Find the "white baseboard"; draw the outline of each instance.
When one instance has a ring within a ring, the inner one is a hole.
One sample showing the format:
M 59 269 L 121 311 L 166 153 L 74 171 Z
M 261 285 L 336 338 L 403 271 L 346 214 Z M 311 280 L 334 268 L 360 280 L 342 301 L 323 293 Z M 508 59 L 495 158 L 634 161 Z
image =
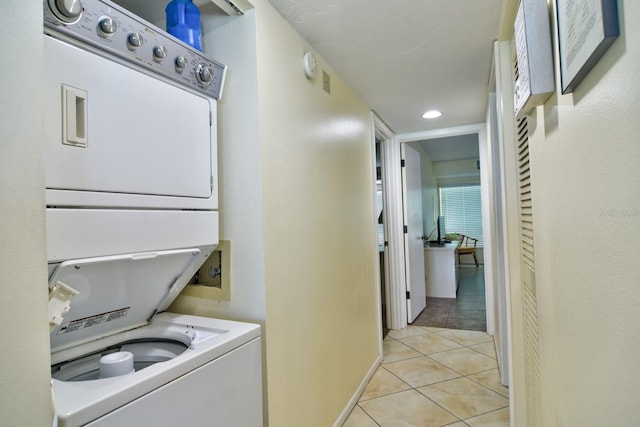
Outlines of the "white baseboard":
M 352 397 L 342 412 L 333 425 L 333 427 L 341 427 L 347 419 L 351 413 L 353 409 L 357 404 L 366 387 L 375 373 L 377 369 L 380 365 L 383 358 L 380 353 L 376 359 Z

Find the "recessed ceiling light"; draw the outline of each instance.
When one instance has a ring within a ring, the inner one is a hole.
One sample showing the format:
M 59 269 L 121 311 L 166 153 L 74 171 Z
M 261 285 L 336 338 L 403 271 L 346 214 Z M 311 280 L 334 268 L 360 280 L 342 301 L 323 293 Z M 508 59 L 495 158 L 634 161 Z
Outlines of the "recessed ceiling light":
M 425 112 L 422 116 L 423 118 L 428 119 L 434 119 L 439 117 L 443 114 L 440 111 L 436 110 L 432 110 Z

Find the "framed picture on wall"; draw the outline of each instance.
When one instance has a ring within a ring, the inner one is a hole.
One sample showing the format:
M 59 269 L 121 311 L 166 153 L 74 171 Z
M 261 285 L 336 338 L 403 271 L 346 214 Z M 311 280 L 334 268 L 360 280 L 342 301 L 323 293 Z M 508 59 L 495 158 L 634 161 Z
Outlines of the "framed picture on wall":
M 563 94 L 572 92 L 580 83 L 619 35 L 619 30 L 617 0 L 556 0 L 556 13 L 557 17 L 562 89 Z

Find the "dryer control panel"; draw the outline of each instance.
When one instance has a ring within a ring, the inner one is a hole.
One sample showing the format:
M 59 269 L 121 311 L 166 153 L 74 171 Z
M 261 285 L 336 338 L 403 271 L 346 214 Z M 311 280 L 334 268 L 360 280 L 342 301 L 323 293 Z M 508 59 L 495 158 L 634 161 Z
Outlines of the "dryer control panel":
M 141 67 L 152 73 L 165 77 L 181 85 L 216 99 L 221 98 L 226 70 L 225 65 L 207 57 L 197 50 L 177 39 L 118 5 L 106 0 L 76 0 L 72 1 L 50 0 L 43 0 L 44 10 L 44 32 L 52 36 L 61 38 L 80 47 L 86 48 L 100 54 L 112 56 L 133 66 Z

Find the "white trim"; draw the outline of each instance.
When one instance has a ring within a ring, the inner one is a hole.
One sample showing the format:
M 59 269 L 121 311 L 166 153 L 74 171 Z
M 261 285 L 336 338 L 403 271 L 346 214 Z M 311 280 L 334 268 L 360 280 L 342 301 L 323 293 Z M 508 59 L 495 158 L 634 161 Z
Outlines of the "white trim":
M 495 256 L 493 265 L 495 274 L 497 326 L 496 353 L 499 364 L 502 385 L 509 386 L 511 382 L 510 378 L 511 364 L 510 347 L 511 349 L 509 302 L 510 294 L 508 285 L 509 275 L 509 269 L 508 262 L 509 256 L 507 236 L 508 232 L 507 201 L 506 193 L 507 189 L 505 174 L 504 122 L 506 117 L 511 117 L 513 123 L 512 102 L 513 91 L 504 89 L 505 79 L 511 84 L 512 65 L 510 56 L 505 57 L 505 51 L 500 42 L 494 42 L 490 82 L 490 91 L 488 111 L 490 157 L 492 157 L 493 198 L 492 202 L 494 227 L 495 246 L 493 252 Z M 510 42 L 506 48 L 510 53 Z M 507 102 L 500 99 L 507 98 Z
M 479 149 L 484 149 L 485 153 L 481 155 L 481 159 L 486 157 L 487 140 L 486 142 L 486 122 L 470 124 L 434 130 L 408 133 L 396 135 L 396 140 L 400 143 L 411 142 L 444 137 L 448 137 L 469 134 L 478 134 Z M 493 310 L 493 302 L 496 298 L 494 291 L 492 269 L 488 269 L 490 274 L 488 277 L 487 266 L 491 260 L 491 252 L 485 250 L 483 254 L 485 262 L 485 268 L 484 272 L 485 276 L 485 297 L 488 304 L 487 309 L 487 331 L 495 331 L 495 316 L 489 315 L 490 309 Z M 481 191 L 484 199 L 489 184 L 486 179 L 481 179 Z M 492 236 L 490 235 L 484 237 L 486 246 L 492 247 Z M 485 212 L 483 201 L 483 216 L 491 214 Z
M 382 320 L 382 312 L 381 289 L 382 289 L 380 271 L 380 259 L 377 246 L 378 240 L 377 218 L 375 216 L 377 209 L 376 201 L 377 197 L 377 182 L 376 147 L 377 123 L 378 118 L 371 112 L 371 147 L 372 175 L 371 180 L 372 186 L 373 200 L 372 213 L 374 213 L 374 234 L 376 243 L 373 249 L 375 269 L 376 295 L 376 304 L 378 319 L 379 354 L 382 355 L 382 339 L 383 335 Z
M 508 377 L 511 426 L 515 423 L 517 418 L 515 402 L 519 396 L 525 396 L 522 392 L 523 385 L 517 385 L 514 381 L 514 350 L 513 317 L 511 310 L 511 285 L 517 289 L 520 274 L 519 267 L 520 263 L 518 239 L 519 235 L 518 212 L 519 208 L 517 203 L 518 197 L 516 184 L 517 174 L 515 163 L 514 139 L 516 133 L 514 117 L 512 64 L 511 59 L 511 41 L 494 42 L 494 51 L 496 67 L 496 96 L 498 131 L 501 161 L 500 167 L 503 179 L 503 211 L 506 227 L 503 234 L 504 260 L 504 274 L 507 281 L 505 291 L 508 345 Z M 503 379 L 507 372 L 501 372 Z
M 434 130 L 414 132 L 410 133 L 400 134 L 396 135 L 398 142 L 411 142 L 420 140 L 454 136 L 478 133 L 486 128 L 486 124 L 482 121 L 481 123 L 477 123 L 453 127 Z
M 480 188 L 481 194 L 483 238 L 484 277 L 485 283 L 485 298 L 487 329 L 488 334 L 494 336 L 496 331 L 496 318 L 495 314 L 496 306 L 495 302 L 498 297 L 496 291 L 494 270 L 495 256 L 494 248 L 495 234 L 495 221 L 493 211 L 494 203 L 493 180 L 493 165 L 487 133 L 485 127 L 478 135 L 481 183 Z
M 387 328 L 392 329 L 401 329 L 407 326 L 406 293 L 406 280 L 404 272 L 404 236 L 402 232 L 403 227 L 402 190 L 400 159 L 400 146 L 391 130 L 373 113 L 376 134 L 382 137 L 380 152 L 382 162 L 383 188 L 383 215 L 385 227 L 385 239 L 388 243 L 385 253 L 386 266 L 385 270 L 386 280 L 386 286 Z

